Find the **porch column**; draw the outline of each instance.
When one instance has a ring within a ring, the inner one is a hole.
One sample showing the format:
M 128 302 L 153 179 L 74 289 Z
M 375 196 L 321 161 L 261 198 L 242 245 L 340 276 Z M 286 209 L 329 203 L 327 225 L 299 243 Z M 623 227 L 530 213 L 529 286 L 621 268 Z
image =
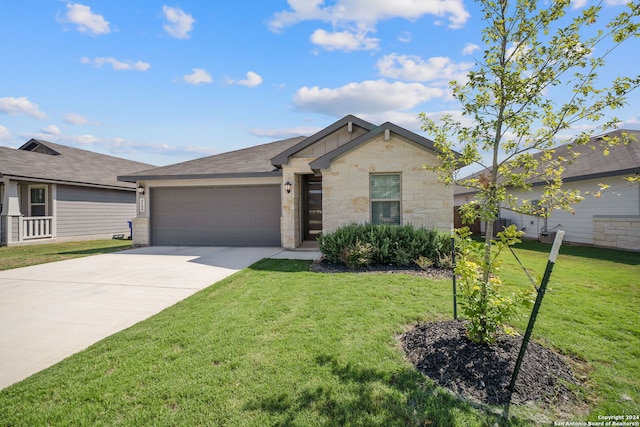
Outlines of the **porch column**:
M 50 216 L 52 216 L 51 233 L 52 233 L 51 238 L 54 239 L 57 237 L 57 184 L 51 184 L 51 210 L 49 213 Z
M 136 217 L 132 219 L 132 243 L 136 245 L 145 246 L 150 245 L 150 203 L 149 205 L 151 189 L 147 182 L 141 181 L 136 181 Z M 144 188 L 144 193 L 142 193 L 138 190 L 140 187 Z
M 281 190 L 282 209 L 281 226 L 281 243 L 283 248 L 294 249 L 299 243 L 296 233 L 296 229 L 297 223 L 296 219 L 297 211 L 297 203 L 299 191 L 299 181 L 296 174 L 288 168 L 283 168 L 283 176 Z M 285 186 L 286 181 L 292 184 L 290 193 L 286 193 Z
M 18 186 L 18 182 L 10 180 L 9 178 L 4 178 L 4 196 L 2 202 L 3 206 L 2 217 L 4 217 L 3 225 L 5 228 L 6 243 L 8 244 L 15 241 L 19 241 L 19 235 L 14 234 L 14 227 L 18 226 L 19 218 L 22 214 L 20 210 Z

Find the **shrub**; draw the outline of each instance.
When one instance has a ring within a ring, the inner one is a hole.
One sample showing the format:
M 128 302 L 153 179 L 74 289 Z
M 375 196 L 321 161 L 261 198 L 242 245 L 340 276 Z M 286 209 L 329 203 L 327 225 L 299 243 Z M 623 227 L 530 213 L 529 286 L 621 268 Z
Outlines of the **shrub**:
M 371 264 L 372 262 L 375 251 L 374 247 L 369 243 L 364 243 L 357 240 L 353 243 L 348 245 L 343 248 L 340 254 L 340 260 L 350 268 L 355 269 L 365 267 Z
M 339 228 L 333 232 L 322 235 L 319 240 L 319 247 L 326 260 L 333 263 L 346 263 L 343 258 L 347 256 L 357 258 L 356 253 L 363 252 L 370 253 L 371 257 L 369 264 L 391 264 L 399 266 L 407 266 L 420 257 L 431 259 L 434 265 L 440 265 L 441 254 L 448 252 L 449 242 L 449 234 L 435 229 L 417 228 L 411 225 L 399 226 L 364 224 L 349 224 Z M 371 250 L 367 249 L 370 244 Z
M 424 256 L 421 256 L 414 260 L 414 261 L 417 266 L 423 270 L 427 270 L 433 266 L 434 265 L 434 261 L 433 260 L 429 258 Z
M 502 281 L 496 274 L 500 267 L 500 259 L 498 255 L 504 248 L 519 242 L 523 233 L 519 231 L 513 225 L 496 235 L 500 240 L 493 242 L 491 249 L 491 261 L 488 267 L 488 281 L 483 278 L 487 276 L 483 272 L 484 243 L 472 241 L 467 228 L 457 230 L 459 235 L 455 273 L 460 279 L 460 299 L 461 311 L 470 320 L 466 325 L 468 338 L 476 343 L 489 344 L 493 343 L 500 332 L 507 332 L 507 323 L 517 312 L 518 307 L 522 305 L 529 306 L 533 303 L 534 295 L 533 288 L 505 294 L 501 289 Z

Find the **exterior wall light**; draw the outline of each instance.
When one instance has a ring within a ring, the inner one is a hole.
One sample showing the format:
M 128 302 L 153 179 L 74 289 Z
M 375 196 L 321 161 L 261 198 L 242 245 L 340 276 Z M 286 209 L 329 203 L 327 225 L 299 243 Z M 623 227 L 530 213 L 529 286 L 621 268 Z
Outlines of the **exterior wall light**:
M 287 181 L 284 185 L 286 192 L 289 193 L 291 192 L 292 184 L 290 181 Z
M 145 193 L 145 187 L 143 185 L 139 185 L 137 188 L 137 190 L 140 195 L 144 195 Z

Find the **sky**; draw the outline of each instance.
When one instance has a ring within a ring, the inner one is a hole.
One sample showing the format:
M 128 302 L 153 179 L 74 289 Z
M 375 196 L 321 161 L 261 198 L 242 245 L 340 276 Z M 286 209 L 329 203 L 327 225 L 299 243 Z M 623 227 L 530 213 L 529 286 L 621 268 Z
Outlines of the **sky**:
M 19 147 L 32 137 L 151 164 L 165 165 L 301 135 L 309 136 L 350 113 L 378 125 L 388 121 L 423 135 L 418 115 L 422 111 L 433 117 L 459 111 L 459 105 L 450 95 L 448 81 L 461 80 L 482 56 L 482 17 L 475 2 L 460 0 L 253 0 L 214 1 L 86 0 L 79 2 L 51 0 L 0 0 L 0 145 Z M 609 57 L 606 73 L 637 73 L 640 68 L 640 42 L 635 39 Z M 623 128 L 640 129 L 640 93 L 631 94 L 627 108 L 617 112 Z M 605 17 L 621 11 L 620 0 L 605 1 Z M 571 4 L 572 14 L 591 4 L 590 0 L 577 0 Z

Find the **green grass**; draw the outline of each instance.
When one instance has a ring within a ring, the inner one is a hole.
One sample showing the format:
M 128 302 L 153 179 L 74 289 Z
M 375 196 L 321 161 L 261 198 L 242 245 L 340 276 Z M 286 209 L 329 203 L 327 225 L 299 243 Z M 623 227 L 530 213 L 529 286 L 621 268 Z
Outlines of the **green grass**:
M 451 281 L 430 281 L 419 277 L 389 274 L 311 274 L 305 261 L 263 260 L 141 323 L 104 340 L 54 366 L 0 392 L 0 425 L 88 425 L 363 426 L 492 426 L 498 419 L 494 412 L 467 404 L 435 386 L 406 362 L 394 336 L 416 322 L 451 316 Z M 608 251 L 609 261 L 573 255 L 570 246 L 562 249 L 535 331 L 537 339 L 589 363 L 588 388 L 584 391 L 591 414 L 565 414 L 570 421 L 597 420 L 597 415 L 640 414 L 640 372 L 638 348 L 640 330 L 638 279 L 640 275 L 640 255 Z M 547 253 L 537 250 L 544 246 L 527 242 L 516 251 L 527 267 L 543 272 Z M 510 425 L 532 425 L 530 409 L 512 407 Z M 526 275 L 516 269 L 509 253 L 503 275 L 526 286 Z M 527 319 L 521 318 L 516 326 L 523 328 Z
M 589 404 L 593 420 L 597 422 L 597 415 L 640 414 L 640 253 L 610 250 L 589 247 L 564 245 L 560 250 L 534 331 L 534 336 L 538 341 L 545 342 L 566 354 L 588 362 L 592 369 L 588 374 L 591 393 Z M 550 246 L 534 242 L 525 242 L 514 250 L 526 267 L 542 275 L 547 262 Z M 510 253 L 506 258 L 502 277 L 514 283 L 526 284 L 528 280 Z M 525 330 L 528 317 L 524 316 L 515 325 L 521 330 Z
M 98 254 L 107 253 L 127 249 L 131 246 L 131 240 L 123 240 L 113 239 L 111 240 L 100 240 L 47 244 L 43 244 L 20 246 L 0 247 L 0 271 L 16 268 L 52 262 Z

